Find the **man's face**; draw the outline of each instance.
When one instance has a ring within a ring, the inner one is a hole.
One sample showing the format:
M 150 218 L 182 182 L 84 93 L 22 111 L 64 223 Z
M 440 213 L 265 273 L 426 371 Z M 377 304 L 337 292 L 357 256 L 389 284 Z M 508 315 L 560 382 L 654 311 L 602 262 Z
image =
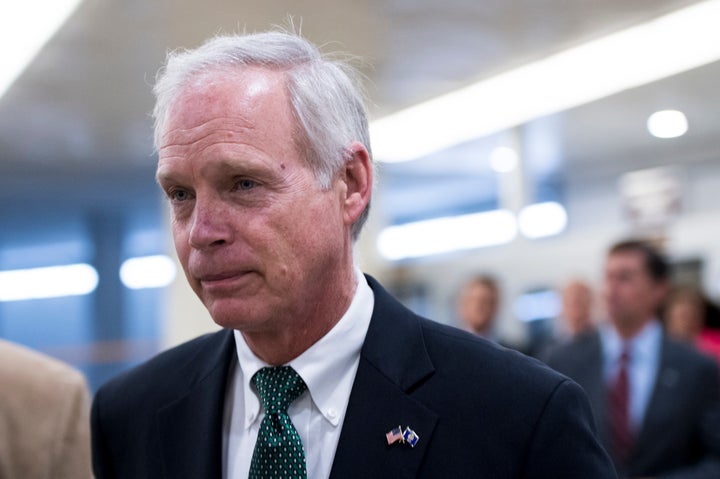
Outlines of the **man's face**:
M 460 297 L 460 303 L 459 307 L 461 317 L 472 330 L 479 333 L 488 333 L 492 325 L 497 306 L 497 299 L 492 289 L 484 284 L 477 282 L 469 283 L 464 289 Z
M 293 121 L 282 74 L 258 68 L 247 68 L 198 77 L 186 87 L 172 106 L 159 150 L 158 182 L 169 198 L 175 247 L 189 283 L 219 325 L 248 332 L 270 332 L 312 317 L 314 310 L 336 279 L 334 275 L 350 249 L 349 229 L 342 205 L 343 190 L 335 179 L 327 191 L 321 188 L 296 146 Z
M 666 291 L 666 284 L 653 279 L 647 270 L 642 252 L 634 251 L 611 253 L 606 260 L 604 287 L 604 297 L 606 309 L 610 319 L 618 328 L 631 330 L 639 328 L 655 315 L 658 307 Z
M 704 321 L 704 305 L 690 298 L 681 298 L 672 302 L 667 310 L 666 324 L 668 332 L 673 337 L 688 341 L 694 341 L 702 330 Z
M 562 316 L 570 333 L 574 335 L 579 333 L 591 327 L 591 293 L 588 287 L 581 283 L 574 282 L 567 285 L 563 291 L 562 298 Z

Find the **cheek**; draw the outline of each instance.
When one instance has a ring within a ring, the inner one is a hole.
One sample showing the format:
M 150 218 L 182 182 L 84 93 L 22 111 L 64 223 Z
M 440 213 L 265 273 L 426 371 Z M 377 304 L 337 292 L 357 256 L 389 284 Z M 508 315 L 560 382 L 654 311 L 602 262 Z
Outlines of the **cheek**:
M 617 286 L 611 289 L 610 292 L 611 297 L 617 298 L 620 299 L 624 298 L 626 295 L 627 288 L 620 285 L 617 285 Z
M 287 220 L 292 226 L 298 237 L 311 244 L 320 244 L 338 241 L 338 235 L 343 231 L 342 214 L 333 198 L 323 194 L 323 197 L 312 203 L 308 202 L 304 203 L 306 206 L 295 215 Z
M 187 236 L 184 229 L 180 228 L 177 224 L 173 223 L 172 228 L 173 241 L 178 258 L 184 269 L 186 266 L 190 248 L 187 238 Z
M 613 288 L 609 286 L 607 286 L 602 290 L 602 295 L 603 299 L 607 302 L 611 301 L 617 294 L 615 293 Z
M 176 249 L 179 253 L 184 247 L 187 243 L 186 237 L 182 228 L 174 221 L 171 228 L 174 244 Z

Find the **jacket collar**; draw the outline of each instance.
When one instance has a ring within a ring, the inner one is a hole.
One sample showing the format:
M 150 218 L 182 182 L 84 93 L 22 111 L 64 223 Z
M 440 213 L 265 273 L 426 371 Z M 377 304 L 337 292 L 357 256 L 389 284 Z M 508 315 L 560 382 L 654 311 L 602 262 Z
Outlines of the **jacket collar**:
M 371 277 L 366 276 L 375 296 L 375 307 L 363 348 L 331 474 L 333 478 L 356 477 L 359 470 L 368 477 L 391 475 L 398 477 L 415 477 L 431 439 L 438 418 L 435 413 L 411 397 L 412 392 L 435 372 L 426 348 L 420 323 L 415 315 L 400 304 Z M 224 330 L 209 336 L 207 346 L 186 365 L 188 379 L 185 393 L 158 410 L 157 418 L 162 444 L 162 459 L 166 478 L 195 477 L 218 479 L 222 476 L 222 425 L 228 373 L 236 357 L 232 332 Z M 420 438 L 415 447 L 400 442 L 388 446 L 385 434 L 397 426 L 412 429 Z
M 164 475 L 167 479 L 181 477 L 200 477 L 208 479 L 220 479 L 222 475 L 222 432 L 225 392 L 229 369 L 235 359 L 234 339 L 230 331 L 223 330 L 208 337 L 208 343 L 186 366 L 187 387 L 186 393 L 159 409 L 156 416 L 160 433 Z
M 420 323 L 413 313 L 406 309 L 386 292 L 372 277 L 368 276 L 368 282 L 375 295 L 375 308 L 361 353 L 361 357 L 331 473 L 331 478 L 356 477 L 359 470 L 367 477 L 415 477 L 431 439 L 438 418 L 435 413 L 411 397 L 412 392 L 433 374 L 434 368 L 426 349 Z M 385 434 L 398 426 L 412 429 L 420 438 L 415 447 L 400 442 L 388 445 Z

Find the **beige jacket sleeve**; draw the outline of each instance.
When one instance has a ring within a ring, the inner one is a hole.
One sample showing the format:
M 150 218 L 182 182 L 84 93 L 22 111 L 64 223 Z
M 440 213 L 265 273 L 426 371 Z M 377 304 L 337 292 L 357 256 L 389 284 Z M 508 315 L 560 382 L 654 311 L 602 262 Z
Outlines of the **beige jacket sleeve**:
M 0 478 L 5 479 L 76 479 L 91 478 L 89 427 L 89 394 L 85 379 L 80 373 L 66 364 L 23 347 L 0 340 Z

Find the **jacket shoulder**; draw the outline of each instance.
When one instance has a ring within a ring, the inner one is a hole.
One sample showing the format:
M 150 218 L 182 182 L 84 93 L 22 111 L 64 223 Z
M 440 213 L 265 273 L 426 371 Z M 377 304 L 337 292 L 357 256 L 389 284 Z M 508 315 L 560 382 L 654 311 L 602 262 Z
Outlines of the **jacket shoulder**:
M 5 341 L 0 340 L 0 377 L 4 386 L 11 390 L 19 388 L 31 387 L 35 389 L 44 388 L 51 390 L 70 388 L 85 388 L 85 377 L 77 370 L 64 362 L 25 347 Z
M 439 369 L 454 371 L 465 380 L 470 380 L 481 383 L 492 384 L 494 388 L 506 385 L 521 395 L 526 391 L 529 395 L 527 399 L 534 397 L 545 398 L 561 383 L 568 379 L 541 362 L 522 353 L 505 347 L 457 328 L 421 318 L 420 321 L 426 346 L 434 364 Z
M 177 397 L 190 385 L 200 380 L 214 368 L 223 366 L 223 359 L 232 340 L 231 331 L 223 330 L 204 335 L 163 351 L 145 362 L 114 377 L 100 387 L 96 395 L 96 399 L 111 402 L 145 402 L 151 400 L 160 401 Z
M 472 470 L 489 477 L 571 477 L 603 478 L 614 477 L 611 463 L 597 440 L 594 422 L 586 394 L 577 383 L 552 369 L 540 361 L 455 328 L 420 319 L 426 349 L 434 367 L 434 373 L 409 394 L 440 417 L 432 438 L 444 452 L 454 451 L 453 460 L 448 463 L 433 455 L 438 465 L 429 466 L 428 477 L 440 477 L 452 469 L 463 475 Z M 484 465 L 476 465 L 477 453 L 458 451 L 463 449 L 463 441 L 457 438 L 474 438 L 484 452 Z
M 555 369 L 562 371 L 568 369 L 574 369 L 572 365 L 577 365 L 582 366 L 600 359 L 601 344 L 598 331 L 591 331 L 580 334 L 576 337 L 565 343 L 558 344 L 549 350 L 546 357 L 546 361 L 549 366 Z
M 665 337 L 662 346 L 663 349 L 661 361 L 665 361 L 669 365 L 681 369 L 683 375 L 687 377 L 694 377 L 706 384 L 717 384 L 720 379 L 720 367 L 715 359 L 697 350 L 692 346 L 670 338 Z

